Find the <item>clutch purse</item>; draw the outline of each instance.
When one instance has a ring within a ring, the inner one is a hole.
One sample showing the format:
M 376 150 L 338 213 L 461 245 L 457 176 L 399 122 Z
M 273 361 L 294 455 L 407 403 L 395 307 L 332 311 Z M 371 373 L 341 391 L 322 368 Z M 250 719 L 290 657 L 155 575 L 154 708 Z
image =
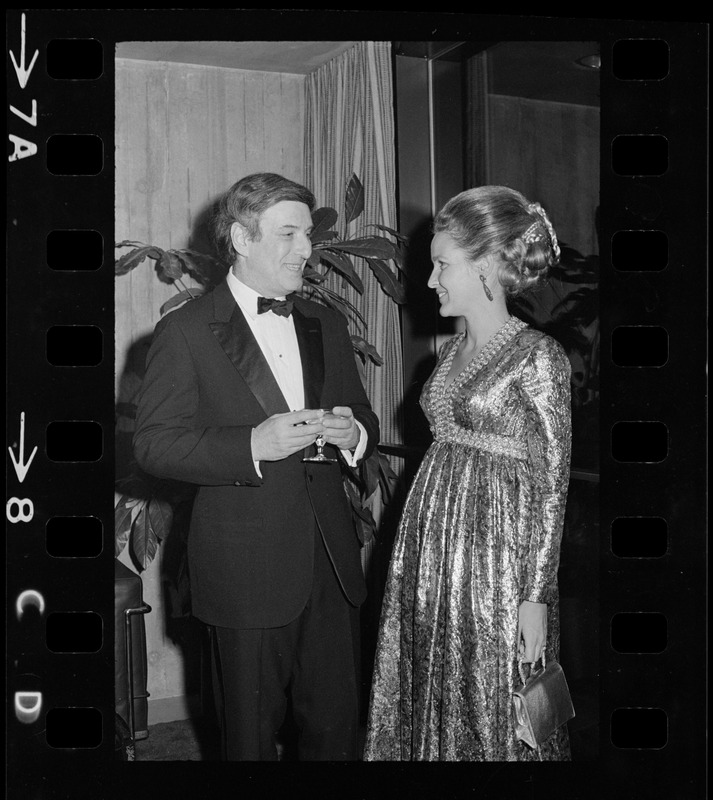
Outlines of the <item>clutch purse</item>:
M 522 660 L 518 665 L 522 684 L 513 693 L 513 704 L 515 736 L 535 750 L 554 733 L 556 729 L 574 717 L 575 713 L 570 694 L 561 665 L 553 659 L 546 663 L 543 651 L 541 668 L 531 672 L 529 678 L 525 678 Z

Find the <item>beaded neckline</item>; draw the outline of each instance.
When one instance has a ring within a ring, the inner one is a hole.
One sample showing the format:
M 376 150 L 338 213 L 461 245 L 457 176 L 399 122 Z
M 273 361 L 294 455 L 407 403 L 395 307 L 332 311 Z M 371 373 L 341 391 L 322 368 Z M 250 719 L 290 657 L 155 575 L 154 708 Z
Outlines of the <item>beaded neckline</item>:
M 451 348 L 442 365 L 439 383 L 441 396 L 445 395 L 446 391 L 452 392 L 457 386 L 469 379 L 491 360 L 494 355 L 517 333 L 528 325 L 517 317 L 510 317 L 508 321 L 492 335 L 481 350 L 452 381 L 446 390 L 446 381 L 458 347 L 467 333 L 462 332 L 452 340 Z

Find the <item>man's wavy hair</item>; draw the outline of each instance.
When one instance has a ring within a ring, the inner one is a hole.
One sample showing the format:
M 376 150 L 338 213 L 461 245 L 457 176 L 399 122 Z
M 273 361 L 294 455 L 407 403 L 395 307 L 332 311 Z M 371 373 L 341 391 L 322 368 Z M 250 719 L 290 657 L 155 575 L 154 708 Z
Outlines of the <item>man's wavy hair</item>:
M 260 218 L 267 209 L 282 201 L 294 201 L 306 204 L 311 212 L 315 209 L 316 202 L 313 193 L 307 188 L 278 174 L 264 172 L 249 175 L 236 182 L 218 201 L 213 218 L 213 239 L 219 257 L 232 265 L 238 256 L 232 244 L 231 229 L 234 222 L 239 222 L 247 231 L 249 239 L 257 242 L 261 237 Z

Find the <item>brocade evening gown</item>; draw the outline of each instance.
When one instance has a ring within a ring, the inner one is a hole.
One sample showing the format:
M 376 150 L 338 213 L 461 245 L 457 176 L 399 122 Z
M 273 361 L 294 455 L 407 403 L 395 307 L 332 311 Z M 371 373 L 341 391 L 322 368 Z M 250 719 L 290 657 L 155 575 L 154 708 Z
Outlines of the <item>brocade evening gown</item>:
M 363 760 L 520 761 L 570 759 L 567 726 L 563 726 L 540 747 L 540 755 L 515 739 L 511 695 L 518 681 L 518 608 L 523 600 L 548 603 L 546 657 L 559 658 L 559 623 L 557 577 L 571 449 L 570 364 L 562 347 L 553 339 L 512 317 L 446 389 L 445 382 L 463 332 L 443 343 L 436 367 L 425 385 L 420 399 L 434 437 L 408 493 L 392 555 L 380 621 Z

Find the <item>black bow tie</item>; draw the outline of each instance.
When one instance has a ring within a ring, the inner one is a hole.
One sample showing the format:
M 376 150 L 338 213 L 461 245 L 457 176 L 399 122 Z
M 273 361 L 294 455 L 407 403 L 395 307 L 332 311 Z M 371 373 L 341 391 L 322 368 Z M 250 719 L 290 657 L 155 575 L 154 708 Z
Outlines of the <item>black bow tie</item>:
M 283 300 L 272 298 L 258 297 L 257 304 L 258 315 L 271 310 L 278 315 L 289 317 L 292 311 L 294 303 L 290 300 Z

